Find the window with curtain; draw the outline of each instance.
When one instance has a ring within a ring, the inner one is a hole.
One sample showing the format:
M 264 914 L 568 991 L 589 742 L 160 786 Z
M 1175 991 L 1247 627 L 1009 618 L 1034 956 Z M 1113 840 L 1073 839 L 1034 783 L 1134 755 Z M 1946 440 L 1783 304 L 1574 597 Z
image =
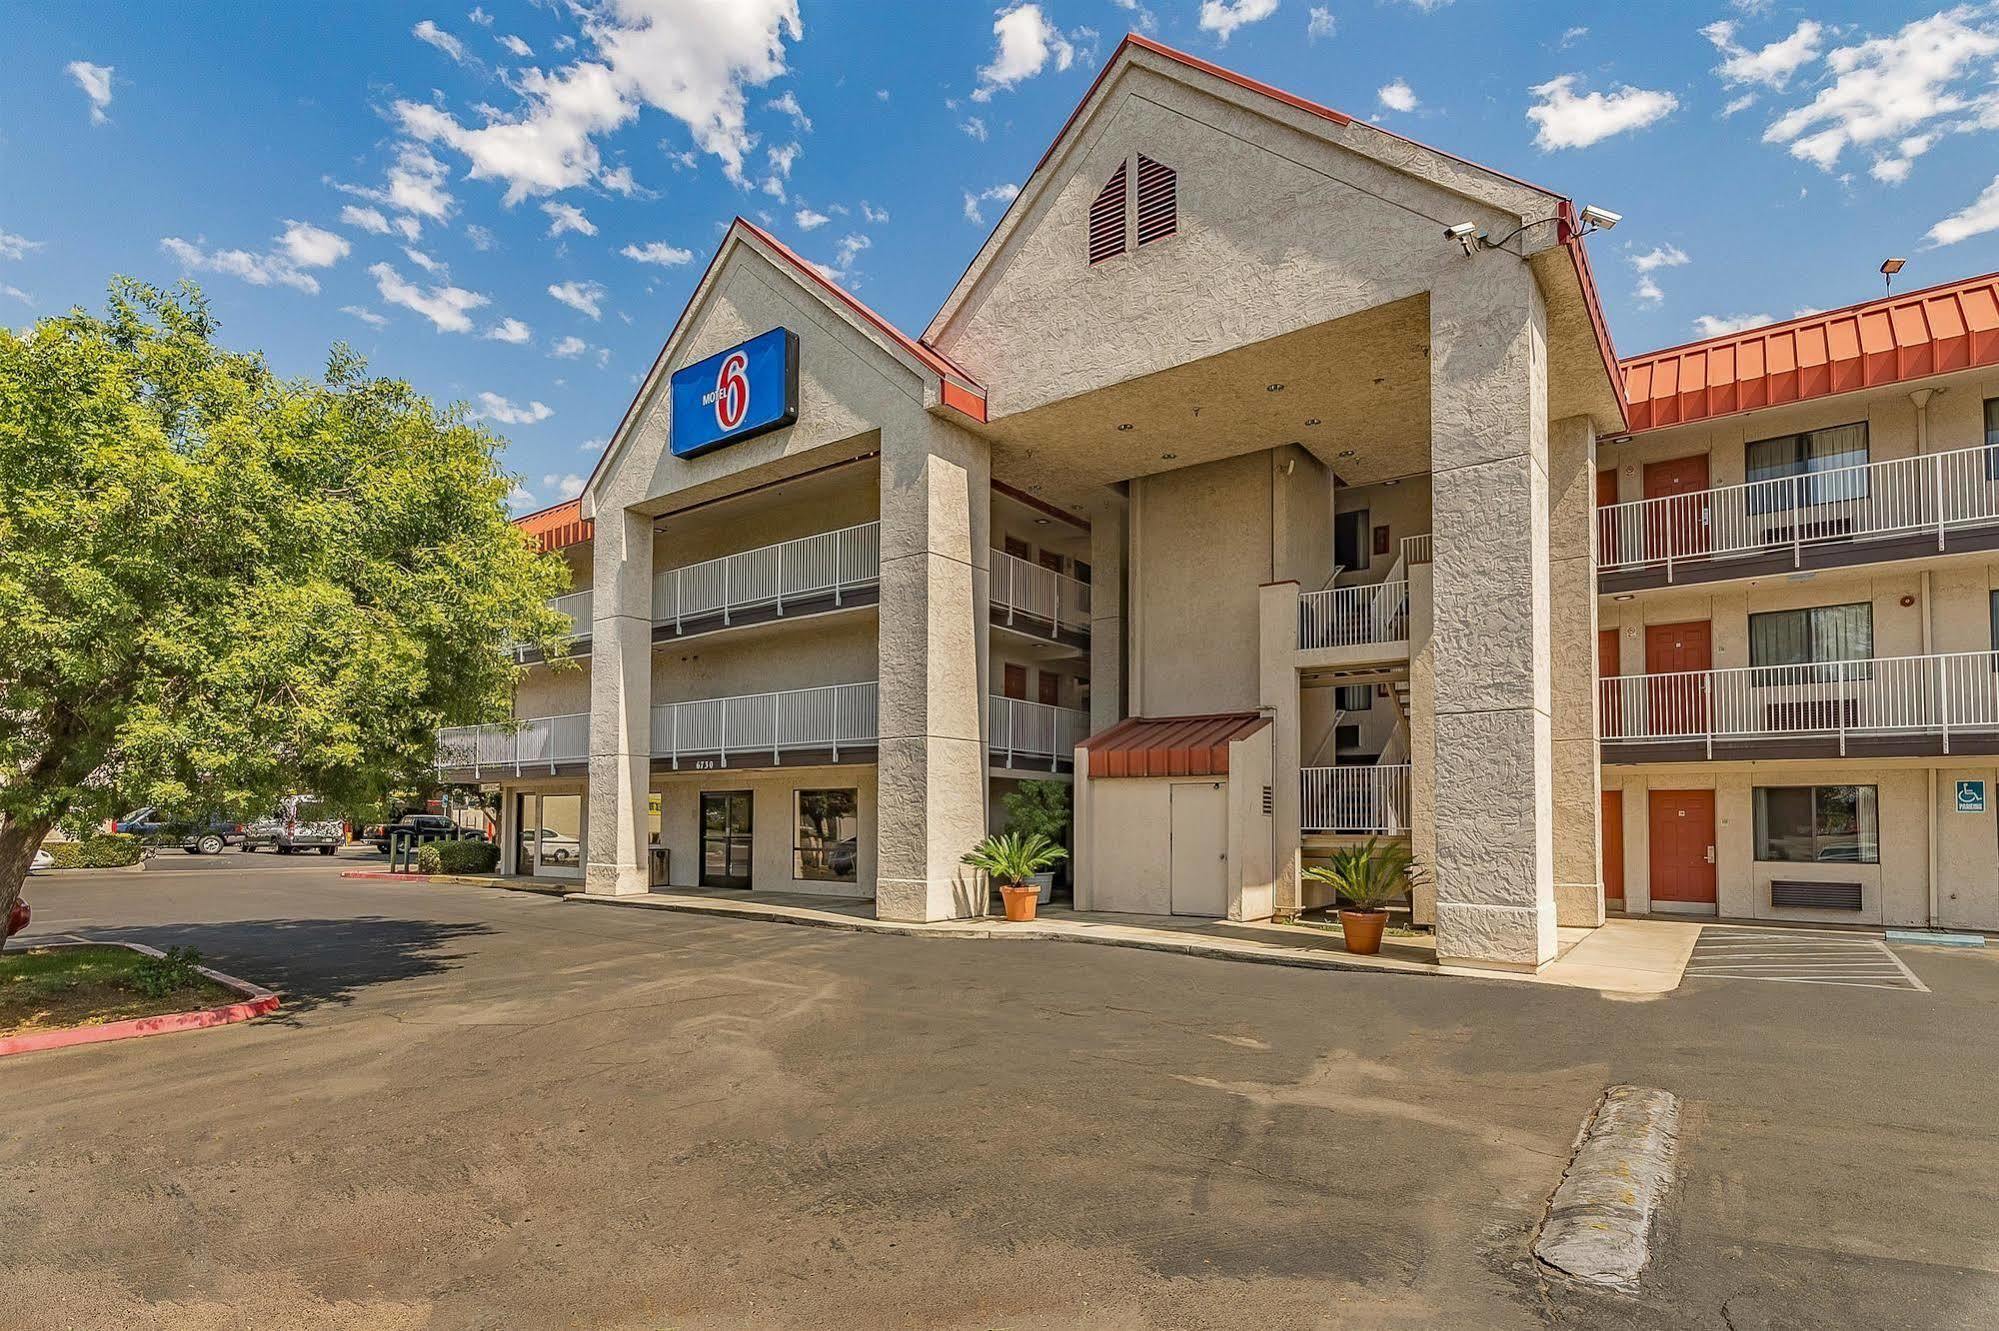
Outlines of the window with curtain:
M 1337 710 L 1344 712 L 1354 712 L 1371 710 L 1373 698 L 1373 685 L 1362 684 L 1351 686 L 1341 686 L 1335 690 L 1335 705 Z
M 1759 787 L 1754 790 L 1755 858 L 1760 862 L 1878 864 L 1878 798 L 1875 786 L 1820 786 L 1816 787 Z
M 1794 490 L 1799 504 L 1810 505 L 1866 498 L 1868 491 L 1867 472 L 1841 470 L 1865 466 L 1869 460 L 1868 426 L 1863 422 L 1751 442 L 1746 448 L 1746 472 L 1748 482 L 1770 482 L 1792 477 L 1810 478 L 1799 482 Z M 1761 485 L 1749 492 L 1749 510 L 1755 513 L 1779 511 L 1791 506 L 1794 487 L 1785 484 Z
M 858 822 L 857 791 L 853 789 L 797 790 L 794 841 L 794 879 L 853 883 L 857 880 Z
M 1759 613 L 1748 616 L 1751 667 L 1779 667 L 1863 660 L 1873 656 L 1872 604 L 1862 603 Z M 1798 681 L 1800 672 L 1785 672 L 1754 680 L 1758 686 Z M 1828 672 L 1827 678 L 1866 678 L 1867 674 L 1849 669 L 1837 675 Z

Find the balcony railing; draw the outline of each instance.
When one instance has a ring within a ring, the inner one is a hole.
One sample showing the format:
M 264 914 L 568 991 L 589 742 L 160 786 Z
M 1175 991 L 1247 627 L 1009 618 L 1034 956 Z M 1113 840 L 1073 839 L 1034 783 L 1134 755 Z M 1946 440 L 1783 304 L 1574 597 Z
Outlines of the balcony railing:
M 1301 768 L 1301 829 L 1307 833 L 1404 835 L 1410 830 L 1410 764 L 1399 764 Z
M 552 609 L 563 615 L 571 624 L 567 635 L 572 638 L 590 634 L 592 622 L 592 594 L 590 588 L 554 597 L 549 603 Z
M 1597 566 L 1601 571 L 1664 568 L 1670 580 L 1679 565 L 1790 550 L 1796 567 L 1805 548 L 1833 542 L 1934 532 L 1940 549 L 1953 529 L 1999 523 L 1999 447 L 1984 446 L 1883 461 L 1604 506 L 1597 510 Z
M 1303 593 L 1299 595 L 1298 648 L 1308 650 L 1406 642 L 1408 635 L 1408 583 L 1405 578 L 1376 584 L 1360 585 Z
M 785 753 L 803 750 L 828 751 L 836 762 L 842 750 L 875 745 L 878 732 L 878 693 L 876 681 L 861 682 L 661 705 L 651 711 L 652 758 L 677 766 L 688 760 L 769 757 L 773 765 L 781 764 Z
M 1076 745 L 1089 736 L 1088 714 L 1080 710 L 993 695 L 990 701 L 988 734 L 992 765 L 1009 768 L 1030 764 L 1055 770 L 1059 760 L 1072 759 Z
M 441 728 L 438 734 L 435 765 L 441 770 L 519 770 L 587 762 L 589 746 L 589 713 L 578 713 L 490 725 Z
M 1429 564 L 1433 562 L 1433 533 L 1423 533 L 1402 538 L 1400 542 L 1400 561 L 1405 568 L 1421 564 Z
M 880 563 L 879 522 L 869 523 L 786 541 L 659 573 L 653 582 L 653 615 L 655 623 L 672 623 L 678 632 L 690 621 L 718 615 L 725 626 L 741 612 L 771 607 L 780 616 L 791 603 L 829 599 L 837 606 L 849 592 L 878 584 Z
M 1999 652 L 1987 651 L 1615 677 L 1599 680 L 1599 726 L 1604 745 L 1697 741 L 1712 755 L 1714 743 L 1802 738 L 1835 738 L 1844 754 L 1848 739 L 1905 736 L 1937 736 L 1947 754 L 1953 735 L 1999 733 Z
M 1051 630 L 1088 633 L 1090 625 L 1090 587 L 1087 583 L 998 550 L 992 550 L 990 614 L 991 623 L 1040 633 L 1044 624 Z

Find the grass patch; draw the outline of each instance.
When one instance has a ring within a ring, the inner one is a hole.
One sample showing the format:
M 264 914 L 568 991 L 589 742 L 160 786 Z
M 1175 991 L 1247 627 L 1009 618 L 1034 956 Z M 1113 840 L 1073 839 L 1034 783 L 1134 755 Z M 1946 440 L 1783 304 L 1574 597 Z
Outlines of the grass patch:
M 109 1022 L 195 1010 L 238 1000 L 240 995 L 194 971 L 187 954 L 168 961 L 118 946 L 68 946 L 12 950 L 0 955 L 0 1036 L 105 1024 Z

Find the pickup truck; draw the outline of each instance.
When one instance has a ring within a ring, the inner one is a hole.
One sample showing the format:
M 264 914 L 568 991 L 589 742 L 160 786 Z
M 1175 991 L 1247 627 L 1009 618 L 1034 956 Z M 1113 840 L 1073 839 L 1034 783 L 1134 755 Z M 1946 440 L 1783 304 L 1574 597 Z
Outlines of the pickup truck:
M 283 856 L 310 849 L 330 857 L 344 840 L 344 824 L 339 820 L 315 819 L 285 819 L 278 816 L 251 822 L 245 826 L 241 849 L 249 853 L 267 846 Z
M 392 835 L 399 832 L 413 833 L 419 843 L 434 840 L 487 840 L 485 834 L 477 829 L 464 828 L 445 815 L 428 813 L 415 813 L 405 815 L 394 823 L 370 826 L 367 830 L 364 838 L 385 856 L 390 853 Z
M 189 854 L 218 854 L 228 845 L 241 844 L 244 838 L 244 825 L 214 813 L 194 818 L 175 816 L 155 806 L 144 806 L 114 821 L 113 831 L 135 835 L 149 844 L 177 844 Z

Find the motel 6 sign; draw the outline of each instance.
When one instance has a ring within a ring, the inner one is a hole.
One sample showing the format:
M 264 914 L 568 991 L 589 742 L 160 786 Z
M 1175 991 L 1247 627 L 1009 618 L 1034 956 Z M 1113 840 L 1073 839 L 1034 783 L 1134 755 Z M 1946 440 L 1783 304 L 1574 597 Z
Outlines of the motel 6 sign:
M 671 402 L 670 446 L 673 456 L 687 458 L 794 424 L 798 416 L 798 337 L 781 326 L 673 372 L 670 382 Z

